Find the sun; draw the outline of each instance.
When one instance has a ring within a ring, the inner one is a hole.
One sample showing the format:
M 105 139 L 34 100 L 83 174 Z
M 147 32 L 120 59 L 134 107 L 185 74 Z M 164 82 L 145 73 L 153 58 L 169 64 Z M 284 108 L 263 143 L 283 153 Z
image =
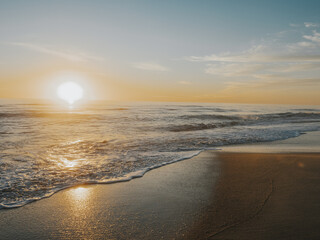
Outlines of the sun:
M 59 86 L 57 89 L 57 94 L 59 98 L 65 101 L 71 105 L 75 102 L 83 98 L 83 88 L 78 84 L 74 82 L 70 81 L 69 82 L 65 82 L 60 85 Z

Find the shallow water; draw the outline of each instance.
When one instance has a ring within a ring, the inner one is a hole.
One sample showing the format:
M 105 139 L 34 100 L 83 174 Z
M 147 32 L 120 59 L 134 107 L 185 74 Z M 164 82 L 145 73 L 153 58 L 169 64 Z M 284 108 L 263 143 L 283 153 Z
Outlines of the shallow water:
M 83 183 L 104 183 L 129 180 L 134 177 L 142 176 L 147 170 L 196 155 L 203 150 L 232 144 L 262 142 L 289 138 L 298 136 L 304 132 L 320 130 L 320 106 L 247 105 L 241 104 L 188 104 L 166 103 L 95 103 L 69 108 L 47 103 L 0 101 L 0 208 L 18 207 L 30 202 L 50 195 L 61 189 Z

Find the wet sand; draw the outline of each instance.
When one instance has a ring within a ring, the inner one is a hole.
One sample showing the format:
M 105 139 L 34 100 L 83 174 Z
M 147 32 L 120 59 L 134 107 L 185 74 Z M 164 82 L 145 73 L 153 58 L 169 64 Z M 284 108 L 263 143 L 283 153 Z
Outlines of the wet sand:
M 181 237 L 203 214 L 211 203 L 214 193 L 214 187 L 219 175 L 219 161 L 214 160 L 214 155 L 208 151 L 203 153 L 191 159 L 179 162 L 150 171 L 141 178 L 135 179 L 129 182 L 83 186 L 68 189 L 58 192 L 51 197 L 28 204 L 20 208 L 0 211 L 0 239 L 118 239 L 173 239 Z
M 284 240 L 307 239 L 320 239 L 320 154 L 312 153 L 277 154 L 269 153 L 219 153 L 217 157 L 221 161 L 222 173 L 216 188 L 215 196 L 212 203 L 202 217 L 190 230 L 184 239 L 278 239 Z
M 245 153 L 246 146 L 242 146 L 244 152 L 206 151 L 194 158 L 169 165 L 148 172 L 144 177 L 127 182 L 114 184 L 81 186 L 61 191 L 49 198 L 32 203 L 20 208 L 0 211 L 0 239 L 294 239 L 320 239 L 320 153 L 283 153 Z M 301 146 L 301 141 L 305 141 L 307 134 L 302 138 L 297 138 L 294 144 Z M 309 134 L 319 140 L 317 135 Z

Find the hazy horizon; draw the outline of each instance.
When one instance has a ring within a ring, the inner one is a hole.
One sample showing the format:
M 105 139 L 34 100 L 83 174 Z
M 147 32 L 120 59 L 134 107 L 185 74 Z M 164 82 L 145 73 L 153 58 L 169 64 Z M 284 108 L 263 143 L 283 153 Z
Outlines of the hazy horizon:
M 195 102 L 320 105 L 320 30 L 319 1 L 271 1 L 265 2 L 249 1 L 101 1 L 0 1 L 0 98 L 29 99 L 55 99 L 58 85 L 71 79 L 81 85 L 84 90 L 85 99 L 92 100 L 172 102 Z

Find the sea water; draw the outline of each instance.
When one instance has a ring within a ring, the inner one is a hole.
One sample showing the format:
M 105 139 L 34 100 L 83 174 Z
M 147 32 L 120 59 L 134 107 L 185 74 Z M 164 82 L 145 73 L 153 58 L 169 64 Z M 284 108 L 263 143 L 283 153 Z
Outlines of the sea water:
M 181 160 L 193 157 L 206 149 L 214 149 L 225 145 L 271 141 L 296 137 L 305 132 L 320 130 L 320 106 L 260 105 L 230 104 L 152 103 L 122 103 L 96 102 L 70 107 L 64 107 L 51 103 L 24 102 L 1 100 L 0 105 L 0 208 L 7 208 L 18 207 L 35 200 L 47 197 L 62 189 L 80 184 L 95 183 L 108 183 L 122 181 L 127 181 L 135 177 L 140 177 L 148 170 Z

